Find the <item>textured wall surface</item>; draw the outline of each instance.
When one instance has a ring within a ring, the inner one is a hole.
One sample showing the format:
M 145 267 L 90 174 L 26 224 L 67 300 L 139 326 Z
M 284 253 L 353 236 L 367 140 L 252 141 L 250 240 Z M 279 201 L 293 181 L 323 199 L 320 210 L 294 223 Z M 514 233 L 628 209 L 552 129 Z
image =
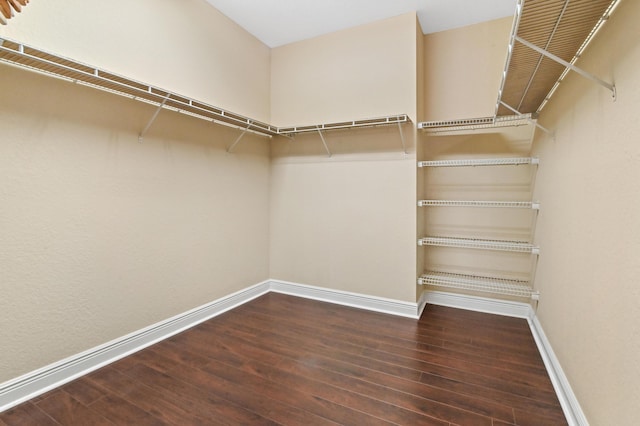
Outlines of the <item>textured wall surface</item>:
M 403 113 L 408 114 L 416 122 L 416 32 L 417 24 L 415 12 L 272 49 L 271 88 L 271 112 L 273 124 L 281 126 L 304 125 L 370 118 Z
M 233 154 L 225 152 L 240 131 L 162 110 L 141 144 L 136 137 L 154 113 L 156 107 L 2 65 L 0 69 L 0 278 L 0 382 L 124 335 L 262 281 L 268 278 L 269 192 L 269 139 L 246 135 Z M 0 29 L 0 35 L 262 120 L 269 120 L 270 50 L 202 0 L 144 0 L 125 3 L 90 0 L 32 2 L 24 12 Z
M 640 365 L 637 358 L 640 353 L 640 288 L 637 283 L 640 272 L 640 156 L 639 134 L 640 94 L 640 26 L 640 2 L 624 0 L 576 65 L 606 80 L 615 81 L 619 97 L 614 103 L 608 90 L 576 74 L 570 74 L 541 115 L 541 124 L 556 131 L 555 139 L 539 133 L 533 152 L 541 158 L 535 195 L 542 203 L 536 238 L 542 250 L 536 284 L 541 292 L 538 316 L 558 358 L 591 425 L 637 424 L 640 395 Z
M 203 0 L 138 0 L 134 2 L 125 2 L 93 0 L 50 0 L 30 3 L 28 8 L 6 26 L 0 26 L 0 35 L 118 74 L 220 107 L 259 120 L 269 122 L 270 96 L 270 49 Z
M 416 255 L 415 232 L 415 188 L 416 176 L 415 157 L 402 155 L 398 129 L 392 128 L 326 133 L 327 144 L 335 151 L 331 159 L 322 153 L 323 147 L 317 134 L 299 137 L 294 141 L 274 141 L 272 152 L 270 201 L 271 207 L 270 271 L 273 278 L 415 303 L 415 263 Z
M 416 220 L 415 203 L 416 179 L 414 126 L 406 125 L 402 127 L 409 155 L 403 153 L 398 127 L 326 132 L 325 139 L 333 155 L 328 158 L 318 134 L 300 135 L 293 140 L 275 139 L 272 145 L 271 226 L 271 278 L 412 302 L 416 300 L 415 270 L 416 252 L 415 236 Z M 313 124 L 407 113 L 415 123 L 417 107 L 417 22 L 415 14 L 411 13 L 273 49 L 272 57 L 272 117 L 277 124 Z
M 455 29 L 424 35 L 425 63 L 424 108 L 426 121 L 493 116 L 502 74 L 506 59 L 508 42 L 513 18 L 504 18 Z
M 269 148 L 267 138 L 246 135 L 233 156 L 225 151 L 240 132 L 167 111 L 161 112 L 142 144 L 136 137 L 153 113 L 155 107 L 0 64 L 0 78 L 2 130 L 0 134 L 0 340 L 0 382 L 106 342 L 264 280 L 268 278 L 268 234 Z

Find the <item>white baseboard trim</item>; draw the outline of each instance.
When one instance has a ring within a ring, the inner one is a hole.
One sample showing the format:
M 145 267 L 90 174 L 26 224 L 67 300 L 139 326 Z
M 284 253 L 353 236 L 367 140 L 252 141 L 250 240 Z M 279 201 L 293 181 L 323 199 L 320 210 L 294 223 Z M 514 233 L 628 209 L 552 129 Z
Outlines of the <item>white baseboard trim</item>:
M 212 302 L 173 317 L 81 353 L 44 367 L 4 383 L 0 383 L 0 413 L 12 407 L 75 379 L 108 364 L 176 334 L 269 292 L 269 281 L 265 281 Z
M 419 318 L 419 311 L 417 303 L 408 302 L 343 291 L 290 282 L 278 280 L 270 280 L 270 290 L 274 292 L 296 296 L 346 306 L 416 319 Z
M 538 349 L 543 361 L 566 418 L 570 426 L 588 426 L 589 424 L 562 368 L 555 354 L 531 305 L 525 303 L 497 300 L 493 299 L 434 291 L 424 291 L 420 300 L 425 299 L 426 303 L 474 311 L 520 318 L 527 320 Z
M 440 292 L 424 291 L 417 303 L 407 302 L 301 284 L 277 280 L 268 280 L 189 311 L 94 348 L 29 373 L 0 385 L 0 413 L 12 407 L 167 338 L 256 298 L 271 291 L 316 300 L 410 318 L 419 318 L 427 304 L 432 304 L 527 319 L 537 345 L 568 421 L 570 425 L 589 426 L 585 416 L 531 306 L 527 304 Z
M 425 291 L 422 295 L 428 304 L 432 304 L 486 313 L 529 319 L 532 311 L 530 304 L 520 302 L 499 300 L 481 297 L 435 291 Z
M 418 318 L 418 304 L 311 286 L 276 280 L 268 280 L 260 283 L 150 326 L 29 373 L 4 383 L 0 383 L 0 413 L 10 408 L 138 351 L 265 294 L 271 291 L 348 306 L 412 318 Z
M 541 356 L 551 380 L 568 423 L 571 426 L 589 426 L 588 421 L 581 407 L 559 362 L 549 342 L 537 317 L 532 309 L 532 314 L 529 320 L 529 325 Z

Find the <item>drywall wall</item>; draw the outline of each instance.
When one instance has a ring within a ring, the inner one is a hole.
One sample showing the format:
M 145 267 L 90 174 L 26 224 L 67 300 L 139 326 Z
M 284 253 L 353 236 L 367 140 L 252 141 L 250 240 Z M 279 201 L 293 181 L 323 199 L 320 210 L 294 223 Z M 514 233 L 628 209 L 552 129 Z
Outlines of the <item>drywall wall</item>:
M 239 131 L 170 112 L 162 112 L 142 143 L 138 143 L 138 132 L 153 112 L 154 107 L 95 90 L 1 65 L 0 90 L 3 94 L 0 106 L 3 128 L 0 138 L 0 281 L 2 296 L 0 300 L 0 382 L 124 335 L 262 281 L 268 278 L 268 233 L 269 147 L 265 138 L 247 134 L 232 156 L 225 151 Z
M 277 126 L 306 125 L 377 117 L 398 114 L 409 114 L 414 122 L 416 121 L 415 105 L 416 87 L 416 48 L 415 44 L 416 18 L 415 12 L 275 48 L 272 52 L 271 85 L 271 111 L 272 123 Z
M 445 120 L 450 119 L 493 116 L 502 74 L 506 59 L 508 42 L 512 24 L 512 18 L 500 19 L 450 30 L 424 35 L 426 77 L 424 102 L 425 114 L 423 121 Z
M 392 299 L 415 302 L 416 217 L 415 212 L 416 175 L 414 147 L 414 124 L 401 126 L 409 154 L 404 154 L 398 126 L 326 132 L 324 136 L 332 155 L 329 159 L 318 133 L 297 136 L 292 140 L 277 137 L 272 144 L 270 272 L 272 278 Z M 313 124 L 406 113 L 416 120 L 416 38 L 417 24 L 415 13 L 397 17 L 277 48 L 272 52 L 272 116 L 275 124 Z
M 640 153 L 638 117 L 640 113 L 640 26 L 640 2 L 623 1 L 576 65 L 606 80 L 615 81 L 619 97 L 613 102 L 609 91 L 576 74 L 570 73 L 539 117 L 541 124 L 556 131 L 555 139 L 539 133 L 534 145 L 534 154 L 541 158 L 535 193 L 542 203 L 536 238 L 542 252 L 538 269 L 536 284 L 541 293 L 537 316 L 591 425 L 637 424 L 640 395 L 640 365 L 637 358 L 640 353 L 640 288 L 637 283 L 640 272 Z
M 0 26 L 0 37 L 5 37 L 149 84 L 269 123 L 270 49 L 208 4 L 205 0 L 141 0 L 126 3 L 96 0 L 49 0 L 33 2 L 5 26 Z
M 162 110 L 141 144 L 137 137 L 155 111 L 155 107 L 125 98 L 0 64 L 0 114 L 2 125 L 0 136 L 0 376 L 2 382 L 268 279 L 269 195 L 269 143 L 267 138 L 247 134 L 231 155 L 225 151 L 240 131 Z M 72 56 L 144 80 L 182 93 L 229 84 L 228 91 L 238 86 L 248 62 L 255 63 L 261 88 L 253 92 L 228 93 L 237 100 L 240 113 L 268 116 L 268 51 L 236 35 L 232 27 L 224 37 L 234 39 L 233 47 L 216 44 L 215 32 L 225 30 L 210 23 L 218 15 L 204 1 L 146 1 L 127 3 L 126 12 L 114 2 L 82 1 L 33 2 L 0 33 Z M 217 60 L 232 53 L 243 58 L 217 64 Z M 212 58 L 195 54 L 207 52 Z
M 403 158 L 397 128 L 392 127 L 348 132 L 331 132 L 326 135 L 329 146 L 338 151 L 330 158 L 322 154 L 323 146 L 317 135 L 298 136 L 294 141 L 273 141 L 272 152 L 270 200 L 271 206 L 270 272 L 272 278 L 392 299 L 415 302 L 415 160 Z M 372 153 L 373 146 L 381 150 Z M 404 132 L 411 132 L 408 125 Z

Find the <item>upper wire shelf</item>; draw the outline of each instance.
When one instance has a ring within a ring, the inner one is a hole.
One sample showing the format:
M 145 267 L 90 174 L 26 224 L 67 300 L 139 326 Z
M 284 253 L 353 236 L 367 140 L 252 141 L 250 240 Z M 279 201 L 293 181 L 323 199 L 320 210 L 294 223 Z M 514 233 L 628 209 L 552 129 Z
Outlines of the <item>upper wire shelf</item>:
M 418 200 L 418 207 L 472 207 L 495 208 L 515 208 L 539 210 L 540 204 L 536 202 L 526 201 L 492 201 L 470 200 Z
M 429 133 L 460 131 L 498 128 L 516 126 L 521 126 L 530 124 L 533 120 L 531 114 L 519 114 L 517 115 L 511 115 L 471 118 L 447 120 L 422 122 L 418 123 L 418 128 Z
M 455 159 L 431 161 L 419 161 L 417 164 L 418 167 L 455 167 L 478 166 L 491 166 L 514 165 L 524 165 L 531 164 L 535 165 L 539 164 L 539 159 L 534 157 L 521 157 L 513 158 L 505 157 L 503 158 L 466 159 Z
M 450 247 L 487 250 L 515 252 L 535 254 L 539 254 L 539 247 L 527 242 L 516 241 L 490 240 L 462 238 L 438 237 L 425 237 L 418 240 L 418 245 L 423 246 L 431 246 Z
M 220 124 L 228 125 L 269 137 L 280 135 L 289 136 L 305 132 L 389 125 L 406 123 L 411 121 L 407 114 L 400 114 L 384 117 L 296 127 L 278 127 L 184 96 L 125 77 L 67 58 L 51 53 L 5 38 L 0 38 L 0 61 L 62 79 L 119 95 L 198 118 Z
M 537 300 L 539 296 L 538 292 L 532 288 L 530 282 L 522 280 L 518 280 L 468 275 L 451 273 L 436 271 L 426 271 L 423 275 L 418 278 L 418 284 L 457 289 L 462 290 L 467 290 L 506 295 L 518 297 L 525 297 Z

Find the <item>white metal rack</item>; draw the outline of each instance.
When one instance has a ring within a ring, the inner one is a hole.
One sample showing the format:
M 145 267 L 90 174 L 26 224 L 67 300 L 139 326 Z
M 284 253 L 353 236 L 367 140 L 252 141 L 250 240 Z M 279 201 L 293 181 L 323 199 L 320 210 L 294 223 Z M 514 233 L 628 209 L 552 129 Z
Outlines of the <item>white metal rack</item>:
M 504 127 L 527 125 L 533 121 L 531 114 L 518 114 L 516 115 L 509 115 L 448 120 L 422 122 L 418 123 L 418 128 L 428 133 L 452 132 L 469 131 L 485 129 L 492 129 Z
M 492 240 L 465 238 L 435 237 L 425 237 L 418 240 L 418 245 L 423 246 L 432 246 L 449 247 L 475 249 L 502 251 L 525 253 L 535 254 L 539 254 L 539 247 L 527 242 L 515 241 Z
M 417 279 L 420 285 L 476 292 L 482 292 L 497 295 L 530 298 L 537 301 L 539 294 L 532 288 L 532 281 L 507 279 L 498 277 L 490 277 L 479 275 L 469 275 L 440 271 L 427 271 Z M 540 250 L 538 246 L 526 241 L 513 241 L 437 236 L 428 236 L 417 240 L 419 246 L 449 247 L 454 248 L 486 250 L 515 253 L 533 256 L 530 276 L 533 280 Z M 474 167 L 538 165 L 540 159 L 533 157 L 500 157 L 496 158 L 473 158 L 420 161 L 416 164 L 419 168 L 440 167 Z M 537 213 L 540 207 L 539 203 L 532 201 L 495 201 L 473 200 L 436 200 L 424 199 L 417 202 L 418 207 L 452 207 L 485 208 L 530 209 Z M 489 120 L 470 119 L 445 122 L 420 123 L 421 127 L 430 126 L 436 130 L 449 129 L 458 126 L 455 130 L 474 129 L 478 126 L 488 127 L 497 125 Z M 505 120 L 512 125 L 520 125 L 521 121 L 516 116 Z M 531 227 L 532 236 L 537 214 L 534 214 Z M 532 183 L 534 175 L 532 170 Z
M 48 52 L 5 38 L 0 38 L 0 61 L 8 64 L 122 96 L 157 106 L 156 111 L 139 135 L 140 141 L 149 129 L 161 110 L 166 109 L 215 123 L 240 128 L 242 133 L 229 149 L 230 153 L 247 131 L 269 137 L 281 135 L 288 136 L 306 132 L 395 125 L 412 122 L 406 113 L 382 117 L 295 127 L 278 127 L 238 114 L 205 103 L 179 94 L 130 79 L 83 63 Z
M 519 297 L 525 297 L 537 300 L 539 295 L 531 286 L 530 281 L 505 279 L 488 277 L 458 274 L 434 271 L 426 271 L 418 280 L 418 284 L 423 285 L 430 285 L 440 287 L 491 293 L 495 293 Z
M 418 167 L 457 167 L 480 166 L 491 166 L 514 165 L 526 165 L 530 164 L 535 165 L 539 164 L 539 159 L 535 157 L 506 157 L 504 158 L 467 159 L 458 159 L 429 161 L 419 161 L 417 164 Z
M 468 200 L 418 200 L 418 207 L 469 207 L 492 208 L 515 208 L 539 210 L 540 204 L 536 202 L 518 201 L 490 201 Z

